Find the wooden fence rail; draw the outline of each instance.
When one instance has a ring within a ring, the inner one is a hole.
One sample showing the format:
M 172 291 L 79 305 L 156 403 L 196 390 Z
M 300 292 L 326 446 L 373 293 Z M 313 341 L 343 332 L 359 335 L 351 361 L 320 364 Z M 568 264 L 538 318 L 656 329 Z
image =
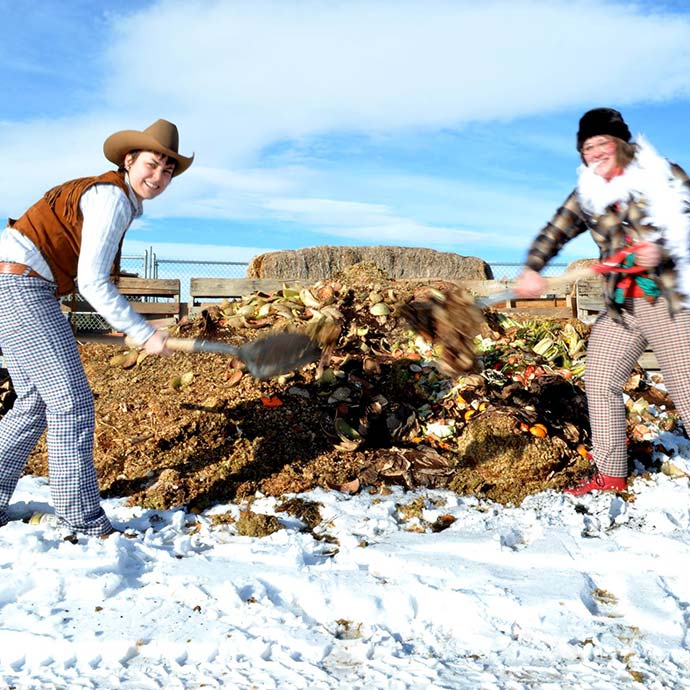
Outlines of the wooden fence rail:
M 300 287 L 300 281 L 287 281 L 268 279 L 242 279 L 220 278 L 190 278 L 190 300 L 188 309 L 190 314 L 197 313 L 213 301 L 238 299 L 255 292 L 274 292 L 287 286 Z
M 131 297 L 130 303 L 135 310 L 146 318 L 158 320 L 163 319 L 177 320 L 181 314 L 180 291 L 180 279 L 144 279 L 136 277 L 123 276 L 118 279 L 118 289 L 125 297 Z M 87 313 L 96 311 L 87 301 L 71 295 L 62 300 L 62 310 L 67 313 Z M 153 301 L 149 298 L 163 299 L 167 301 Z

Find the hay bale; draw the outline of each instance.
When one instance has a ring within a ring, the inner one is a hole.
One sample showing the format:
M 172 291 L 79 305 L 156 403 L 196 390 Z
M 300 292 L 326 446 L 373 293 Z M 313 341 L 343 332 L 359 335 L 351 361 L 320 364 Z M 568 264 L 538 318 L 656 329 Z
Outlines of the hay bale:
M 567 265 L 566 272 L 568 273 L 572 271 L 574 272 L 579 270 L 585 268 L 598 264 L 601 260 L 597 259 L 578 259 L 571 262 Z M 589 278 L 582 279 L 577 282 L 586 283 L 590 286 L 599 288 L 603 288 L 603 276 L 596 274 Z
M 581 279 L 572 285 L 570 294 L 577 309 L 577 317 L 584 322 L 592 322 L 604 307 L 604 276 L 596 274 L 588 278 Z M 600 259 L 579 259 L 568 264 L 567 271 L 574 271 L 589 267 L 598 263 Z
M 269 252 L 252 258 L 247 271 L 247 278 L 316 281 L 330 278 L 349 266 L 363 262 L 371 262 L 392 279 L 433 279 L 456 280 L 469 279 L 480 280 L 493 278 L 491 267 L 480 258 L 462 256 L 458 254 L 423 248 L 388 246 L 319 246 L 307 248 Z
M 578 259 L 574 260 L 568 264 L 566 270 L 569 271 L 573 269 L 577 269 L 597 264 L 601 260 L 594 258 L 585 258 L 583 259 Z

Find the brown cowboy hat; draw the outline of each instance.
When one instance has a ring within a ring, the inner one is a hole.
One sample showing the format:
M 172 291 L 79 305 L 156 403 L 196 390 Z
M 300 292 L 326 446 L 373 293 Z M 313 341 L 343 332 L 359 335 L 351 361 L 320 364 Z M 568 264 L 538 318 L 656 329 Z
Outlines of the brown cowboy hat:
M 109 136 L 104 142 L 103 149 L 105 157 L 118 166 L 122 165 L 126 154 L 135 150 L 142 150 L 160 152 L 174 159 L 177 163 L 172 177 L 182 174 L 193 163 L 194 154 L 190 157 L 185 157 L 178 153 L 179 136 L 177 127 L 172 123 L 163 119 L 159 119 L 141 132 L 133 130 L 127 130 L 119 131 Z

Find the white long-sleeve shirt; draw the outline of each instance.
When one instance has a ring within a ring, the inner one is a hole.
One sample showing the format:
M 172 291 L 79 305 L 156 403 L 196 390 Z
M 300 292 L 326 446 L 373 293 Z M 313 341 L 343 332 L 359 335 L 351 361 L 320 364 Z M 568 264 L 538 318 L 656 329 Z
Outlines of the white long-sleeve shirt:
M 83 215 L 82 240 L 78 263 L 77 279 L 79 292 L 113 328 L 126 334 L 138 343 L 143 344 L 156 330 L 132 308 L 110 280 L 110 272 L 123 236 L 135 218 L 141 216 L 143 210 L 141 201 L 136 197 L 128 183 L 129 195 L 115 185 L 97 184 L 87 189 L 80 199 L 80 209 Z M 47 279 L 54 280 L 52 273 L 41 253 L 29 239 L 18 231 L 8 227 L 0 235 L 0 260 L 25 264 Z

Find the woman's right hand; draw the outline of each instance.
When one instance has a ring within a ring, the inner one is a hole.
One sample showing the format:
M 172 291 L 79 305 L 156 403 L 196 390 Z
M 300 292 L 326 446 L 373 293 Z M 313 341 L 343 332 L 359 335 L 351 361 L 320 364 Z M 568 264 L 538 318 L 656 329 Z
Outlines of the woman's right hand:
M 661 250 L 657 244 L 650 242 L 644 242 L 636 245 L 635 256 L 635 264 L 647 268 L 655 268 L 660 262 L 662 257 Z
M 519 297 L 528 298 L 536 298 L 548 291 L 548 284 L 545 278 L 532 269 L 526 267 L 518 278 L 517 282 L 514 288 L 515 292 Z

